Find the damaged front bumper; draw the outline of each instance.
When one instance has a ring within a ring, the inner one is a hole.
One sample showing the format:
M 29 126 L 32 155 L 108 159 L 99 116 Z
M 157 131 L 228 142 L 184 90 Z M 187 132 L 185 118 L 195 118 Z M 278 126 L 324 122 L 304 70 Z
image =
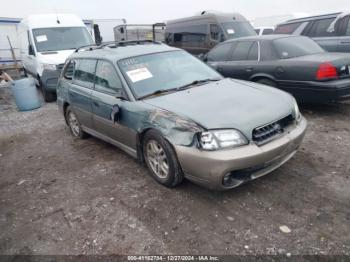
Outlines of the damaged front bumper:
M 181 166 L 186 178 L 198 184 L 214 190 L 225 190 L 233 188 L 251 180 L 258 178 L 271 172 L 285 163 L 295 154 L 302 141 L 306 131 L 307 121 L 302 117 L 301 121 L 296 125 L 294 129 L 290 130 L 280 137 L 264 145 L 259 146 L 254 143 L 234 149 L 214 151 L 204 151 L 195 147 L 179 146 L 174 146 Z

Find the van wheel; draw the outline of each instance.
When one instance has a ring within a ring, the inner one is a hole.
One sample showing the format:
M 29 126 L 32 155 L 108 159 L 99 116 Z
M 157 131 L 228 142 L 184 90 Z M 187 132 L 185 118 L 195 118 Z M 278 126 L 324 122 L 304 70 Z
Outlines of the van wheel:
M 66 116 L 65 114 L 66 119 L 66 123 L 67 122 L 73 136 L 78 138 L 83 139 L 87 137 L 87 134 L 82 130 L 81 125 L 76 115 L 71 109 L 69 106 L 68 106 L 66 110 Z
M 57 96 L 56 93 L 51 92 L 47 91 L 40 79 L 39 77 L 39 86 L 42 92 L 43 96 L 45 102 L 53 102 L 57 100 Z
M 146 133 L 143 142 L 143 152 L 145 161 L 152 175 L 157 182 L 167 187 L 175 187 L 180 184 L 183 180 L 183 174 L 180 166 L 177 159 L 176 154 L 173 148 L 157 131 L 151 130 Z
M 263 78 L 265 79 L 260 79 L 257 81 L 255 82 L 266 85 L 273 87 L 277 87 L 277 86 L 276 82 L 273 81 L 269 79 Z

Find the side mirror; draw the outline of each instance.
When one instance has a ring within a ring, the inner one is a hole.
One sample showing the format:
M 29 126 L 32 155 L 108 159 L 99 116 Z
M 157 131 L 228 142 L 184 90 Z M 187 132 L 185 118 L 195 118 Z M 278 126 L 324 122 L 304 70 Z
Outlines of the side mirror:
M 111 115 L 111 119 L 113 122 L 114 123 L 118 122 L 120 118 L 121 109 L 120 109 L 119 105 L 113 105 Z
M 198 55 L 198 57 L 201 61 L 206 62 L 207 60 L 207 55 L 202 53 Z
M 124 34 L 124 27 L 122 27 L 119 29 L 120 33 Z
M 100 31 L 99 26 L 98 24 L 94 24 L 93 27 L 94 32 L 95 40 L 96 45 L 100 45 L 102 43 L 103 39 L 102 39 Z
M 30 43 L 29 46 L 28 52 L 30 56 L 31 55 L 35 56 L 34 48 L 33 47 Z

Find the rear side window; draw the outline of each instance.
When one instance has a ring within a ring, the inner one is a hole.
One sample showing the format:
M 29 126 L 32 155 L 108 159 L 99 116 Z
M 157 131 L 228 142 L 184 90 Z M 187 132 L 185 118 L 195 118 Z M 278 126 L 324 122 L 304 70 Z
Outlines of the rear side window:
M 348 20 L 346 29 L 345 34 L 346 36 L 350 36 L 350 18 L 349 20 L 350 17 L 347 17 L 347 21 Z
M 284 24 L 277 26 L 277 27 L 274 32 L 276 34 L 291 34 L 303 23 L 299 22 L 297 23 Z
M 310 37 L 322 37 L 333 36 L 334 34 L 334 32 L 329 32 L 327 31 L 331 24 L 334 20 L 336 18 L 329 18 L 325 19 L 316 20 L 311 24 L 310 28 L 306 28 L 305 33 L 302 34 L 305 35 L 306 35 Z
M 96 64 L 96 60 L 92 59 L 79 59 L 77 60 L 76 61 L 76 67 L 74 73 L 74 82 L 79 85 L 90 88 L 92 88 L 94 83 L 94 76 Z
M 95 90 L 107 93 L 114 94 L 121 94 L 122 86 L 122 84 L 119 77 L 116 72 L 116 71 L 114 67 L 110 62 L 99 60 L 96 68 L 95 85 Z
M 251 48 L 254 43 L 255 42 L 247 41 L 241 41 L 243 42 L 239 42 L 233 52 L 232 60 L 235 61 L 242 61 L 247 60 L 248 56 L 248 54 Z
M 227 44 L 222 44 L 213 49 L 208 53 L 207 60 L 210 61 L 227 61 L 232 47 L 232 43 L 225 43 Z
M 197 43 L 201 43 L 205 42 L 207 35 L 207 26 L 208 25 L 204 24 L 203 25 L 199 25 L 184 27 L 175 28 L 171 31 L 174 31 L 174 42 L 182 42 Z

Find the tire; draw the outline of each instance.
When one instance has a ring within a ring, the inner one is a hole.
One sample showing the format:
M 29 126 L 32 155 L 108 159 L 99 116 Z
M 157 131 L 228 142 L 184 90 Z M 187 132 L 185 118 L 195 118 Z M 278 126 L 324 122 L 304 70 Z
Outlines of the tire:
M 71 132 L 73 136 L 77 138 L 84 139 L 87 137 L 87 133 L 86 133 L 82 130 L 81 125 L 76 115 L 73 111 L 69 105 L 66 110 L 65 117 Z
M 177 186 L 182 183 L 184 177 L 180 166 L 177 159 L 175 151 L 172 147 L 157 131 L 151 130 L 146 133 L 143 140 L 143 153 L 146 164 L 150 172 L 155 180 L 159 183 L 167 187 L 173 188 Z M 160 165 L 164 168 L 159 169 Z
M 264 79 L 260 79 L 255 82 L 266 85 L 273 87 L 277 87 L 277 86 L 276 82 L 273 81 L 269 79 L 263 78 Z

